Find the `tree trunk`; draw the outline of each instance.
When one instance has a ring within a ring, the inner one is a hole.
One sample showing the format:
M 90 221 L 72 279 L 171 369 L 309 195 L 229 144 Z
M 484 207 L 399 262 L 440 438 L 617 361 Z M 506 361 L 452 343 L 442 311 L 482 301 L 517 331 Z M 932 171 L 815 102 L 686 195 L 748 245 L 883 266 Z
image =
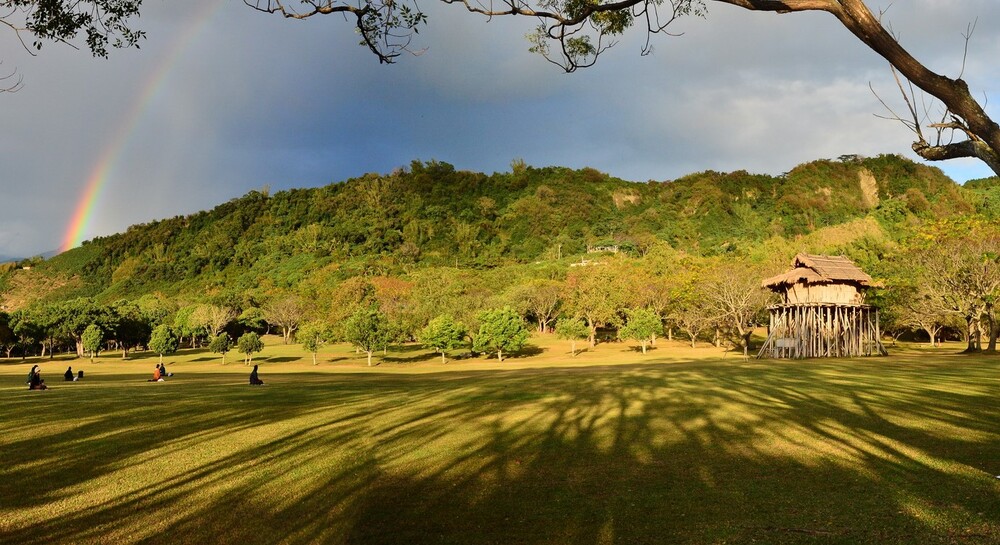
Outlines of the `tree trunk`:
M 445 352 L 443 349 L 441 352 L 442 364 L 446 364 L 446 361 Z
M 572 339 L 571 342 L 571 351 L 572 357 L 575 357 L 576 355 L 575 344 L 575 339 Z
M 642 354 L 646 355 L 646 341 L 642 341 L 641 344 Z
M 934 331 L 934 327 L 930 325 L 924 325 L 920 328 L 929 334 L 930 342 L 930 346 L 935 348 L 935 336 L 936 332 Z
M 967 328 L 966 333 L 967 347 L 966 352 L 973 352 L 976 350 L 975 346 L 974 323 L 974 318 L 970 315 L 966 317 L 967 323 Z
M 499 362 L 503 362 L 502 351 L 503 350 L 499 349 L 498 348 L 497 353 Z
M 591 348 L 596 347 L 596 326 L 593 322 L 588 319 L 587 322 L 588 326 L 590 329 L 589 343 Z
M 372 364 L 372 360 L 373 350 L 368 350 L 367 352 L 366 350 L 367 356 L 367 364 L 370 368 Z
M 317 359 L 317 355 L 314 351 L 314 353 L 312 353 L 313 365 L 318 365 Z
M 989 332 L 989 339 L 987 351 L 992 353 L 996 351 L 997 340 L 997 336 L 998 330 L 997 330 L 995 317 L 991 308 L 987 314 L 988 318 Z

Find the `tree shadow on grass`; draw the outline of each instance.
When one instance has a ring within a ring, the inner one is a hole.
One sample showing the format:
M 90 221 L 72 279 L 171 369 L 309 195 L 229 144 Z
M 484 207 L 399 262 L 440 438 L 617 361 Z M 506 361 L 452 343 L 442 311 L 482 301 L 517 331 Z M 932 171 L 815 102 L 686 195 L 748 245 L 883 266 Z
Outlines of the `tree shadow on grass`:
M 399 353 L 422 352 L 428 352 L 430 350 L 424 345 L 420 343 L 407 343 L 403 344 L 397 344 L 391 346 L 391 351 Z
M 504 361 L 515 359 L 522 359 L 540 355 L 544 353 L 544 349 L 535 345 L 527 345 L 516 351 L 507 351 L 503 352 L 503 357 Z M 497 360 L 497 352 L 489 352 L 491 353 L 482 354 L 481 356 L 488 360 Z M 480 356 L 472 356 L 476 358 Z
M 526 345 L 519 350 L 513 353 L 512 356 L 517 358 L 537 356 L 542 354 L 546 351 L 544 349 L 538 346 L 534 345 Z
M 336 357 L 328 357 L 324 359 L 317 360 L 321 363 L 335 363 L 349 360 L 353 359 L 345 356 L 338 356 Z
M 995 364 L 957 367 L 854 362 L 786 364 L 631 366 L 531 371 L 458 372 L 423 375 L 308 376 L 283 385 L 277 375 L 274 389 L 241 390 L 205 383 L 181 396 L 166 389 L 127 389 L 78 399 L 13 397 L 14 410 L 1 431 L 29 424 L 39 414 L 60 414 L 82 401 L 98 404 L 82 422 L 67 422 L 53 433 L 1 439 L 6 463 L 0 481 L 2 541 L 27 544 L 126 541 L 140 543 L 483 543 L 995 543 L 1000 539 L 999 487 L 993 477 L 1000 450 L 995 424 L 1000 417 Z M 63 502 L 80 502 L 79 508 L 54 512 Z M 10 513 L 36 513 L 27 524 Z
M 412 363 L 430 361 L 435 361 L 439 359 L 439 355 L 433 352 L 427 352 L 426 350 L 412 356 L 404 357 L 387 355 L 380 358 L 383 363 Z

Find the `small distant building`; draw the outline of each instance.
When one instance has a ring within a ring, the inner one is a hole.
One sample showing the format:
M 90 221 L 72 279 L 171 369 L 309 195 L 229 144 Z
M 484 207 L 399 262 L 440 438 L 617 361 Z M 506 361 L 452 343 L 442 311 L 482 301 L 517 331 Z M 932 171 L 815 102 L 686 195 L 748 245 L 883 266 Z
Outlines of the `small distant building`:
M 783 303 L 769 307 L 770 316 L 768 338 L 757 357 L 788 358 L 841 357 L 888 355 L 881 341 L 878 310 L 864 303 L 865 291 L 875 285 L 871 278 L 846 257 L 797 254 L 793 261 L 791 270 L 763 281 L 761 286 L 781 295 Z

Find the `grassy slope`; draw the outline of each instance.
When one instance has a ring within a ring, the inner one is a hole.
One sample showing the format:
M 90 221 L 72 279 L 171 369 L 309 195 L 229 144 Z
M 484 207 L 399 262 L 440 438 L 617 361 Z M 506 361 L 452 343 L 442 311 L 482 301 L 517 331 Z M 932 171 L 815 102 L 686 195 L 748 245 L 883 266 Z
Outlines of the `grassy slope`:
M 314 368 L 297 347 L 267 346 L 260 368 L 265 388 L 246 386 L 247 369 L 239 361 L 223 367 L 215 355 L 195 351 L 167 358 L 176 377 L 163 384 L 145 383 L 156 358 L 70 362 L 87 370 L 85 382 L 66 384 L 57 380 L 67 361 L 42 362 L 52 390 L 29 393 L 22 384 L 30 364 L 0 361 L 0 499 L 0 543 L 632 543 L 1000 543 L 1000 433 L 1000 359 L 953 356 L 954 349 L 907 348 L 888 359 L 792 362 L 746 362 L 710 348 L 690 349 L 666 342 L 645 358 L 621 344 L 604 345 L 573 360 L 564 356 L 569 343 L 535 339 L 538 355 L 506 361 L 474 360 L 441 364 L 420 349 L 390 353 L 388 362 L 371 369 L 343 345 L 321 353 L 321 364 Z

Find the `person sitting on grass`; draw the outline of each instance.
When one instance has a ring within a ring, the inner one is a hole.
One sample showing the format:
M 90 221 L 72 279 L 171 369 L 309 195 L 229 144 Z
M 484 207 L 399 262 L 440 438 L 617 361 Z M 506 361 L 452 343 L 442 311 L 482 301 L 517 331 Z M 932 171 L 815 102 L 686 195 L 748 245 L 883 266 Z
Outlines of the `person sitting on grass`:
M 77 381 L 82 380 L 82 379 L 84 375 L 84 371 L 82 369 L 78 371 L 76 379 Z
M 75 376 L 72 370 L 71 365 L 64 374 L 64 380 L 67 381 L 76 381 Z
M 258 365 L 254 365 L 254 367 L 249 377 L 249 385 L 264 385 L 263 381 L 259 379 L 258 374 Z
M 45 390 L 48 388 L 45 384 L 43 379 L 41 379 L 39 371 L 33 371 L 29 381 L 29 390 Z
M 162 377 L 169 377 L 173 376 L 173 373 L 168 373 L 166 369 L 165 364 L 157 364 L 160 369 L 161 378 Z
M 27 378 L 26 384 L 31 384 L 32 379 L 36 372 L 38 368 L 38 365 L 34 365 L 29 372 Z
M 148 382 L 163 382 L 164 380 L 161 373 L 161 369 L 158 363 L 154 370 L 153 378 L 148 380 Z

